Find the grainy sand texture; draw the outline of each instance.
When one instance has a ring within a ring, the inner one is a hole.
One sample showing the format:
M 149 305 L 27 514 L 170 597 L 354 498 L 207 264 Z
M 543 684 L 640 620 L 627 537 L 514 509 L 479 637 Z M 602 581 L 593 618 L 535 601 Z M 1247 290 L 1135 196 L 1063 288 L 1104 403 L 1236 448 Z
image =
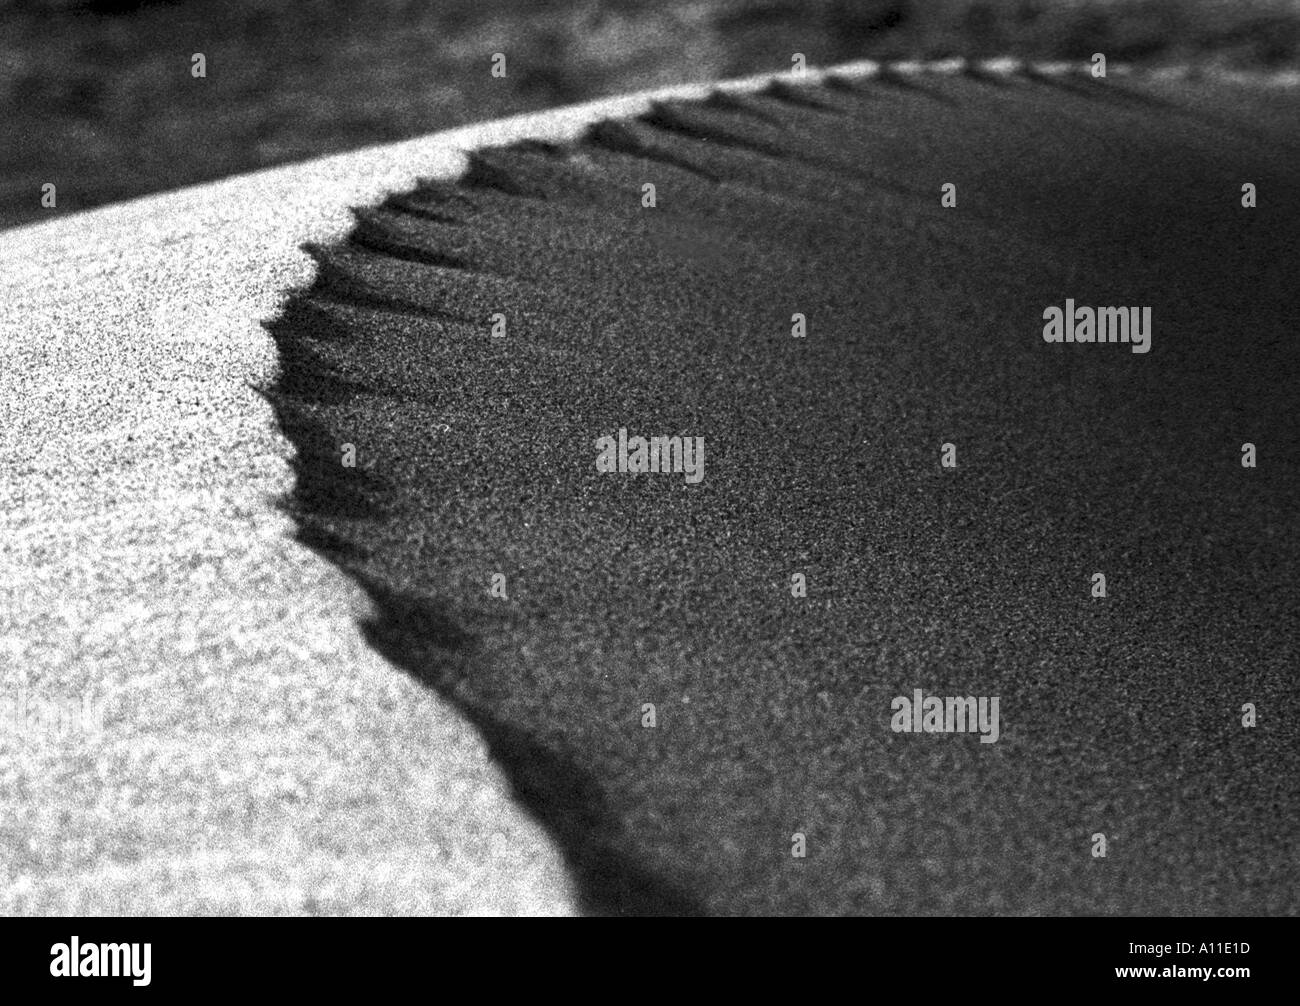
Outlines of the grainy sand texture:
M 1295 88 L 1169 77 L 1052 73 L 1000 63 L 971 72 L 891 65 L 875 76 L 656 105 L 643 115 L 602 123 L 577 142 L 481 150 L 459 183 L 421 185 L 362 214 L 347 240 L 315 249 L 320 274 L 272 326 L 284 369 L 273 399 L 300 460 L 294 502 L 302 535 L 364 586 L 377 605 L 366 631 L 381 653 L 466 713 L 566 856 L 587 909 L 617 913 L 1295 913 L 1298 477 L 1295 293 L 1300 122 Z M 1044 310 L 1066 302 L 1150 308 L 1150 345 L 1045 343 Z M 891 730 L 892 701 L 923 694 L 999 698 L 997 739 Z M 597 439 L 630 435 L 704 438 L 704 475 L 600 472 Z M 1259 466 L 1242 467 L 1242 443 L 1256 444 Z M 1260 710 L 1255 728 L 1242 727 L 1243 703 Z M 1247 181 L 1260 193 L 1254 210 L 1240 202 Z
M 830 74 L 675 89 L 496 122 L 144 199 L 0 234 L 0 687 L 12 725 L 0 733 L 0 911 L 13 914 L 1296 913 L 1297 903 L 1297 364 L 1294 304 L 1300 122 L 1295 81 L 1116 73 L 1106 80 L 1004 60 L 984 66 L 859 64 Z M 1065 301 L 1152 307 L 1152 347 L 1044 344 L 1042 312 Z M 1000 697 L 1000 739 L 892 732 L 891 700 L 915 693 Z M 703 477 L 598 472 L 596 439 L 629 434 L 704 437 Z M 42 717 L 71 703 L 92 721 L 56 731 Z M 1112 843 L 1104 861 L 1088 854 L 1095 832 Z M 1093 572 L 1106 572 L 1108 597 L 1089 596 Z M 1241 207 L 1242 183 L 1258 186 L 1258 207 Z M 955 444 L 958 467 L 940 467 L 941 444 Z M 1245 441 L 1258 446 L 1258 467 L 1240 466 Z

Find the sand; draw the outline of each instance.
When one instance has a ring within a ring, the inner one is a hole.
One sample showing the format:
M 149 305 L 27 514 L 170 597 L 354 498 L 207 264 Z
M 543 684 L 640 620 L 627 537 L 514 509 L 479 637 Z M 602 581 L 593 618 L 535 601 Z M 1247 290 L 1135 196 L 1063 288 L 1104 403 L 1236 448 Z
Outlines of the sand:
M 683 88 L 497 122 L 150 198 L 0 234 L 3 569 L 0 680 L 6 707 L 89 701 L 103 720 L 91 731 L 0 730 L 0 911 L 31 914 L 748 912 L 1137 910 L 1294 912 L 1295 750 L 1294 362 L 1286 323 L 1294 266 L 1295 82 L 1122 78 L 1107 92 L 1023 79 L 1013 62 L 966 81 L 955 66 L 896 67 L 891 81 L 696 106 L 710 88 Z M 1156 305 L 1151 354 L 1035 342 L 1039 311 L 1064 298 Z M 889 732 L 889 698 L 915 689 L 1002 694 L 1000 740 Z M 594 438 L 619 428 L 706 437 L 707 477 L 596 475 Z M 485 154 L 464 184 L 465 152 L 534 137 L 564 143 L 594 122 L 644 114 L 657 98 L 675 101 L 649 126 L 606 128 L 595 145 Z M 349 213 L 423 178 L 444 179 L 403 212 Z M 1235 461 L 1242 439 L 1259 442 L 1260 468 L 1246 473 Z M 1259 210 L 1235 208 L 1244 176 L 1260 184 Z M 509 318 L 505 341 L 487 341 L 487 307 Z M 1111 598 L 1087 597 L 1093 567 L 1108 571 Z M 357 470 L 336 464 L 342 435 L 360 448 Z M 939 210 L 937 184 L 959 183 L 959 208 Z M 959 444 L 958 470 L 937 467 L 940 441 Z M 1242 731 L 1237 706 L 1258 702 L 1259 727 Z M 809 339 L 789 339 L 791 312 L 807 312 Z M 643 182 L 657 183 L 654 217 L 639 209 Z M 509 602 L 487 594 L 493 572 L 506 573 Z M 1112 839 L 1107 860 L 1089 856 L 1094 831 Z M 789 597 L 793 571 L 807 573 L 808 599 Z M 768 80 L 726 85 L 750 95 Z
M 1295 913 L 1296 889 L 1297 470 L 1295 304 L 1299 132 L 1295 89 L 1177 76 L 1044 76 L 1012 65 L 972 74 L 893 67 L 878 75 L 699 101 L 668 101 L 593 129 L 579 142 L 482 149 L 460 182 L 422 185 L 363 214 L 348 239 L 314 249 L 320 274 L 271 327 L 284 368 L 273 398 L 299 461 L 294 506 L 302 537 L 363 585 L 377 607 L 365 630 L 380 653 L 468 716 L 567 860 L 584 910 L 613 913 Z M 1122 344 L 1046 344 L 1043 311 L 1070 298 L 1084 305 L 1151 307 L 1150 352 Z M 1000 698 L 999 738 L 891 730 L 893 700 L 923 694 Z M 599 437 L 627 435 L 704 437 L 705 477 L 598 471 Z M 1258 467 L 1242 467 L 1242 443 L 1256 444 Z M 1258 187 L 1258 207 L 1241 206 L 1244 182 Z M 943 444 L 955 445 L 957 467 L 941 466 Z M 956 207 L 940 204 L 944 184 L 956 184 Z

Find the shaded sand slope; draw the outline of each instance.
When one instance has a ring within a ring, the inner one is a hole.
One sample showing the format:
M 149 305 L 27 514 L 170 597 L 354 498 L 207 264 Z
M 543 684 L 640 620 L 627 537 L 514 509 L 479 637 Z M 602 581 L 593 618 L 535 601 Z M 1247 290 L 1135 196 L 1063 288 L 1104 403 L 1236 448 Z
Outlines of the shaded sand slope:
M 276 316 L 288 292 L 315 276 L 304 243 L 341 240 L 354 222 L 348 208 L 409 188 L 420 178 L 455 178 L 466 167 L 465 151 L 527 138 L 570 139 L 595 120 L 644 112 L 653 95 L 641 93 L 463 128 L 114 206 L 0 234 L 0 767 L 0 911 L 15 913 L 571 912 L 573 903 L 563 861 L 540 827 L 513 802 L 477 731 L 447 703 L 397 673 L 367 646 L 358 629 L 371 604 L 355 584 L 299 543 L 277 502 L 293 487 L 293 454 L 260 390 L 275 382 L 279 362 L 263 321 Z M 44 717 L 89 706 L 94 731 L 46 729 Z M 683 85 L 657 94 L 702 98 L 705 88 Z M 721 85 L 752 92 L 771 75 Z
M 362 583 L 377 606 L 365 629 L 377 650 L 465 712 L 568 858 L 587 909 L 617 912 L 987 912 L 1294 913 L 1297 909 L 1297 473 L 1295 308 L 1300 140 L 1297 90 L 1218 81 L 983 74 L 915 75 L 893 70 L 877 78 L 659 106 L 565 145 L 525 144 L 481 152 L 459 184 L 428 184 L 361 213 L 349 239 L 314 249 L 321 272 L 271 326 L 284 370 L 271 398 L 301 458 L 294 506 L 302 536 Z M 1153 349 L 1044 344 L 1042 311 L 1070 296 L 1081 304 L 1151 306 Z M 596 473 L 595 438 L 618 431 L 705 437 L 705 479 Z M 890 700 L 919 688 L 936 695 L 1000 696 L 1001 739 L 890 732 Z M 940 468 L 941 443 L 957 444 L 959 468 Z M 1240 207 L 1242 183 L 1258 185 L 1259 208 Z M 1258 445 L 1259 468 L 1240 466 L 1244 441 Z M 792 313 L 807 314 L 808 338 L 790 337 Z M 957 184 L 958 207 L 940 208 L 942 183 Z M 1242 703 L 1258 705 L 1258 727 L 1241 728 Z M 496 572 L 506 574 L 508 601 L 488 595 Z M 1106 573 L 1109 597 L 1089 596 L 1095 571 Z M 790 596 L 794 572 L 807 574 L 808 598 Z M 1095 832 L 1110 841 L 1105 860 L 1090 855 Z M 807 858 L 791 857 L 793 833 L 806 835 Z M 642 728 L 643 703 L 656 705 L 657 728 Z M 657 208 L 641 207 L 643 184 L 656 185 Z M 495 312 L 508 321 L 504 339 L 488 335 Z M 357 467 L 340 464 L 341 444 L 357 447 Z

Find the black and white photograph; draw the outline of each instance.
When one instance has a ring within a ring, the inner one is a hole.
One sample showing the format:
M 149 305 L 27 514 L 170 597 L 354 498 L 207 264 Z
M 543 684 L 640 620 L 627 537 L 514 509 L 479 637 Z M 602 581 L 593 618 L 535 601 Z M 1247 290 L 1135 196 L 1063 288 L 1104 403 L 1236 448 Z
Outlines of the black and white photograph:
M 854 917 L 907 925 L 940 957 L 949 939 L 989 940 L 986 918 L 1048 940 L 1082 917 L 1107 934 L 1055 976 L 1062 989 L 1199 984 L 1226 998 L 1269 977 L 1245 924 L 1300 912 L 1300 0 L 0 0 L 0 915 L 57 934 L 4 963 L 47 988 L 203 988 L 163 947 L 185 920 L 238 918 L 273 939 L 310 939 L 303 917 Z

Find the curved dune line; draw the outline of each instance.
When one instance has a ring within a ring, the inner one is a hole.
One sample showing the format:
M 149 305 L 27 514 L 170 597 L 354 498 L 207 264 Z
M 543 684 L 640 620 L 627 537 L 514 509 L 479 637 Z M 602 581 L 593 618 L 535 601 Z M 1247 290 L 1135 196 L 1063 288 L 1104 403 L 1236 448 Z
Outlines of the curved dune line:
M 477 733 L 438 697 L 405 679 L 371 650 L 356 625 L 371 609 L 355 584 L 292 538 L 294 528 L 275 503 L 292 486 L 292 451 L 259 391 L 277 377 L 277 356 L 263 325 L 316 270 L 302 245 L 341 239 L 354 223 L 350 208 L 430 178 L 455 178 L 473 149 L 526 139 L 567 140 L 598 120 L 636 115 L 665 100 L 879 73 L 879 64 L 864 62 L 823 70 L 663 89 L 493 122 L 158 195 L 0 233 L 0 485 L 1 699 L 27 708 L 69 700 L 98 702 L 103 728 L 53 737 L 32 726 L 0 732 L 0 910 L 10 913 L 225 912 L 571 912 L 574 898 L 560 856 L 538 825 L 518 810 Z M 961 63 L 897 67 L 898 72 L 959 72 Z M 989 72 L 1019 72 L 1015 62 L 989 66 Z
M 0 859 L 5 865 L 0 910 L 11 913 L 571 912 L 572 902 L 561 861 L 538 826 L 515 808 L 477 733 L 439 699 L 409 682 L 373 653 L 356 627 L 370 607 L 348 580 L 296 541 L 276 502 L 292 485 L 291 450 L 260 393 L 277 375 L 274 348 L 262 325 L 316 269 L 301 245 L 342 238 L 353 223 L 350 209 L 426 178 L 456 178 L 465 168 L 467 151 L 528 138 L 568 139 L 600 119 L 637 114 L 657 100 L 758 89 L 790 75 L 670 88 L 505 119 L 135 200 L 0 233 L 0 443 L 5 469 L 0 501 L 3 546 L 0 699 L 26 711 L 25 730 L 0 732 Z M 31 709 L 89 697 L 104 709 L 102 734 L 42 735 Z M 875 73 L 875 63 L 809 72 L 801 81 Z M 389 883 L 394 858 L 402 861 L 403 883 Z

